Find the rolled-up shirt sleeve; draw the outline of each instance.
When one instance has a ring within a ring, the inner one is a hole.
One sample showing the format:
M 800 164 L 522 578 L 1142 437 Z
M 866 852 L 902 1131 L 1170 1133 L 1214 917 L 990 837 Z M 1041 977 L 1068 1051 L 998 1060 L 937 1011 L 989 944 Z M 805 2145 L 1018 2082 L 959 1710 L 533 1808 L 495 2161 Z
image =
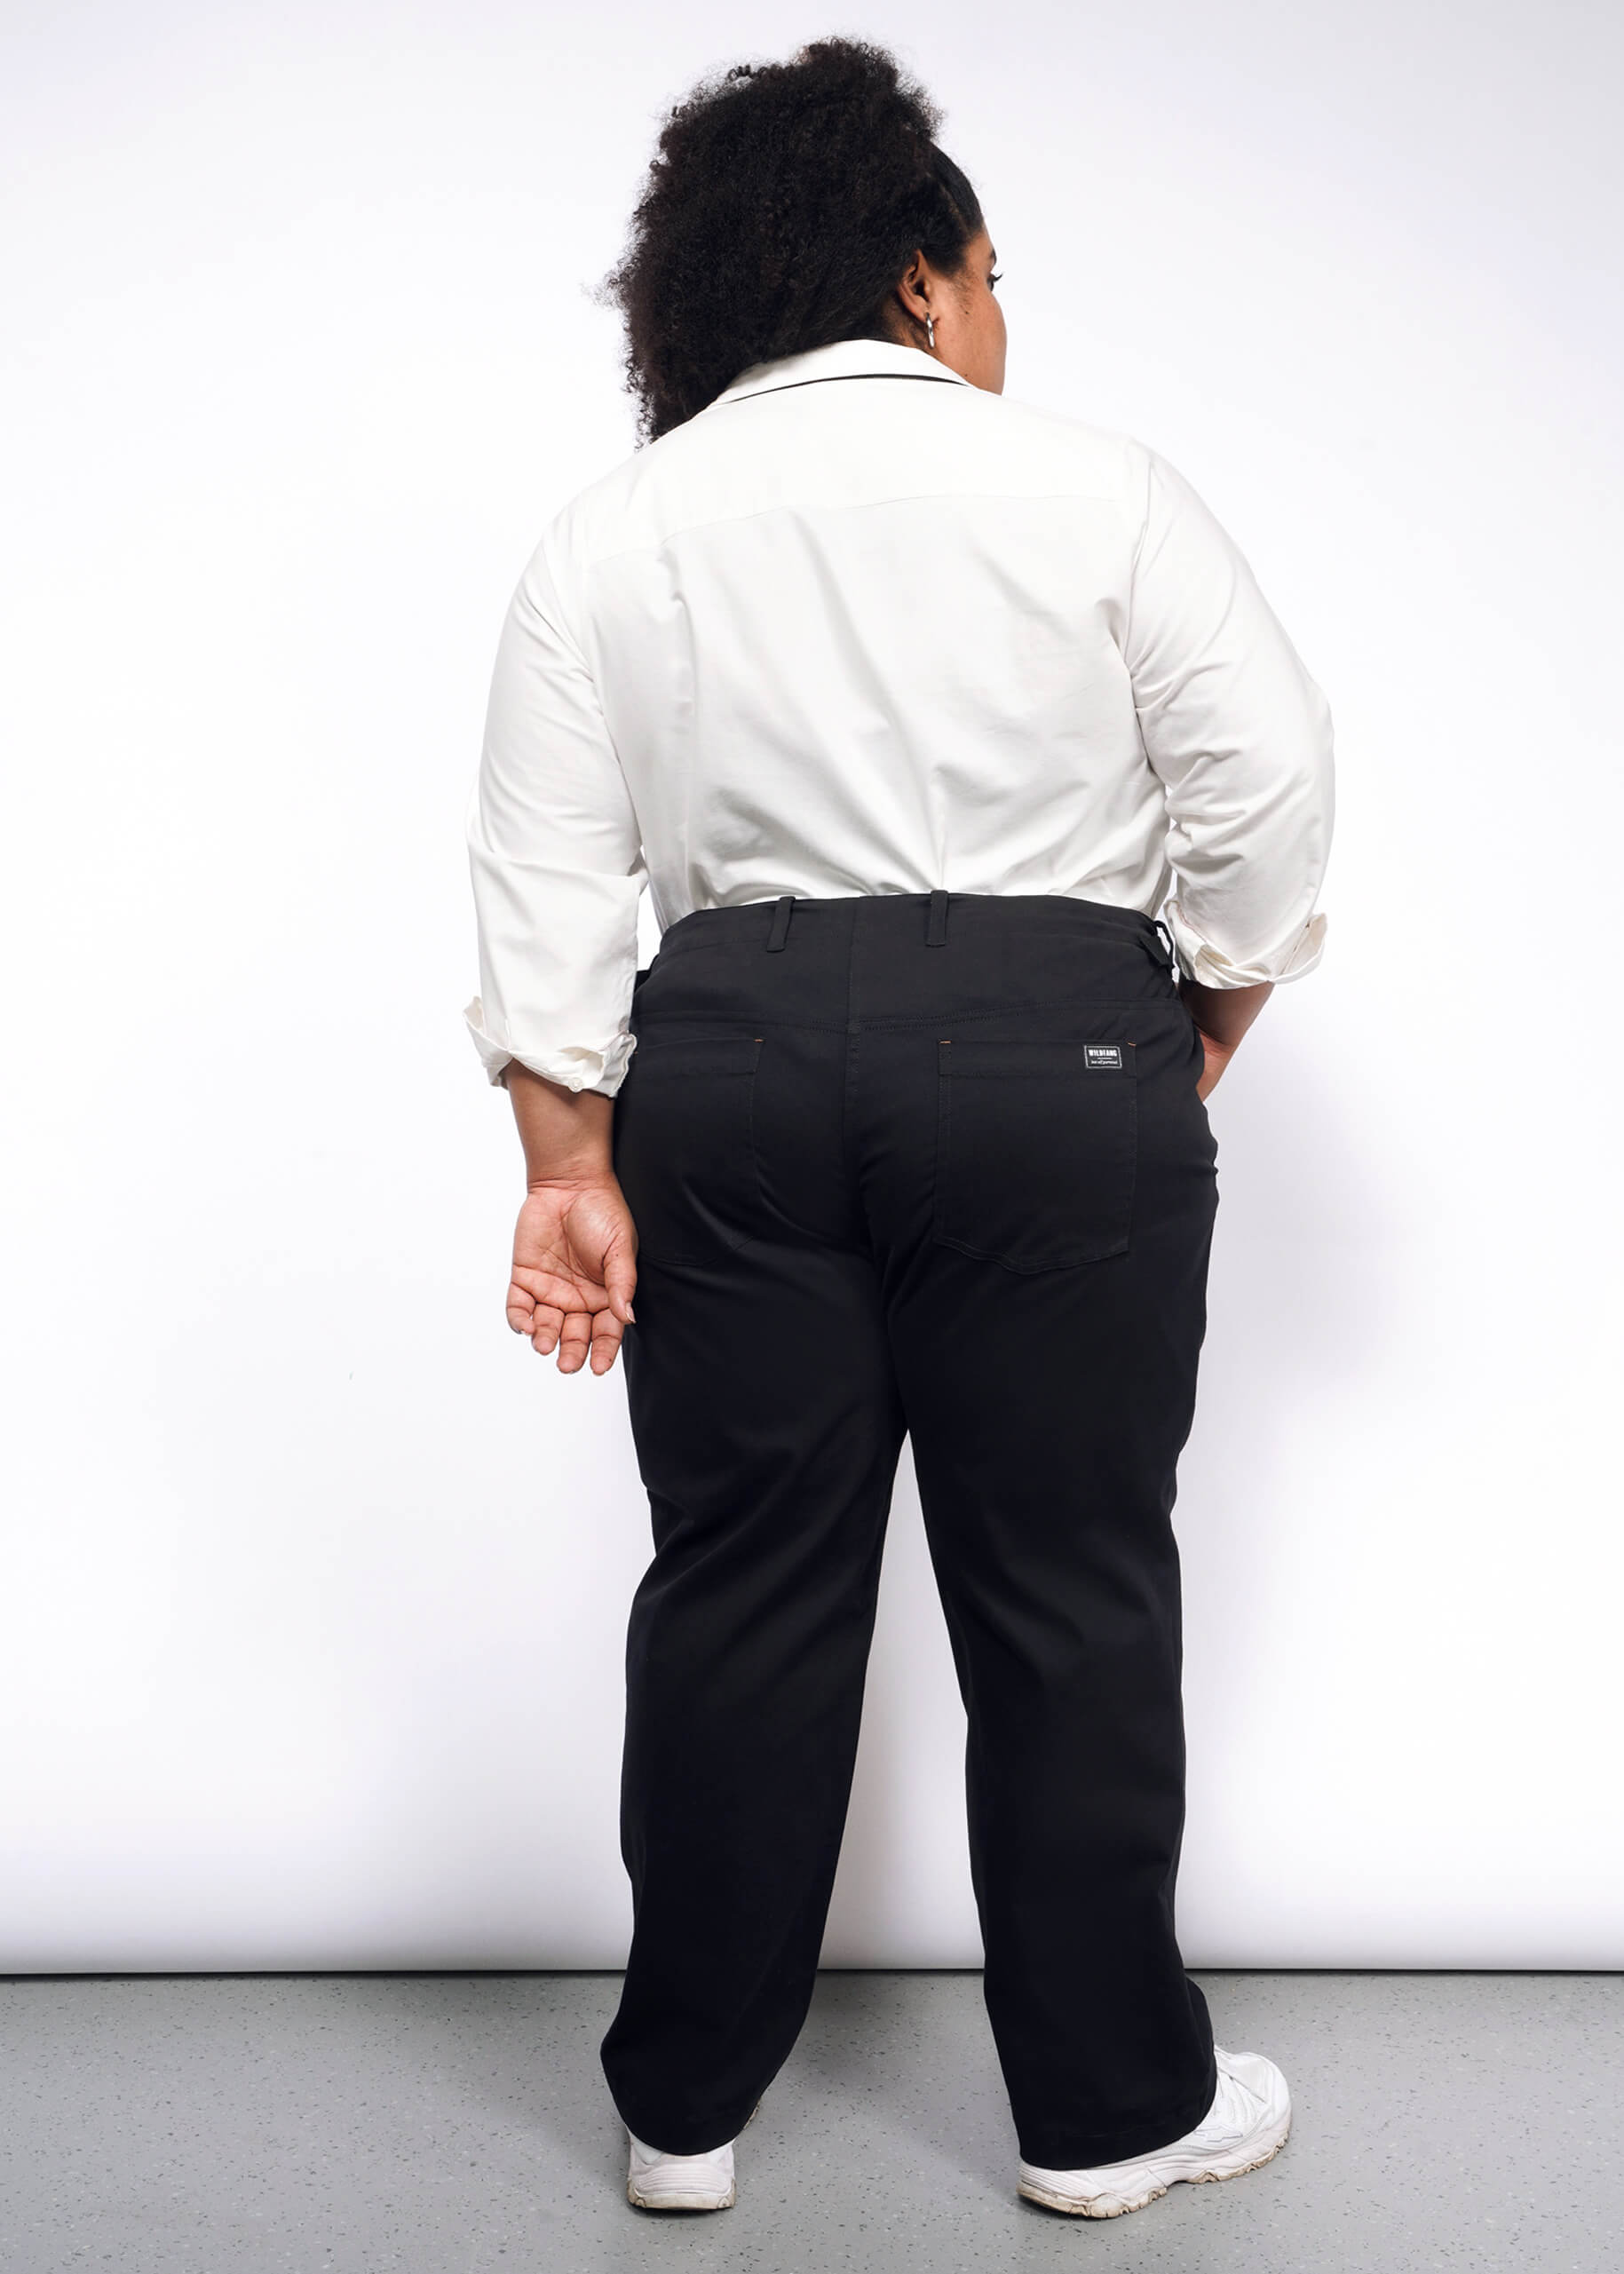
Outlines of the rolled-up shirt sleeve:
M 1216 989 L 1294 979 L 1313 970 L 1322 956 L 1327 917 L 1315 909 L 1329 852 L 1334 817 L 1333 735 L 1329 707 L 1263 595 L 1246 559 L 1186 480 L 1154 452 L 1148 452 L 1145 511 L 1135 553 L 1124 646 L 1146 759 L 1164 786 L 1169 823 L 1166 852 L 1176 885 L 1162 911 L 1185 976 Z
M 500 637 L 489 696 L 481 757 L 465 822 L 477 923 L 480 993 L 463 1014 L 492 1084 L 502 1083 L 512 1060 L 570 1089 L 616 1094 L 636 1044 L 627 1025 L 636 974 L 638 909 L 646 875 L 638 820 L 589 666 L 560 599 L 556 524 L 534 553 L 511 598 Z

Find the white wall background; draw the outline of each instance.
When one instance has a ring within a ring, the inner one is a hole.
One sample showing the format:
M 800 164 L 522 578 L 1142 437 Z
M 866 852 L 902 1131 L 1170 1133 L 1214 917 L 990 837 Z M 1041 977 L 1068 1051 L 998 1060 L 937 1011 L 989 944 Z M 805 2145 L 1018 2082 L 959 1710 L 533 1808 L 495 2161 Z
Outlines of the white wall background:
M 1183 467 L 1241 542 L 1336 713 L 1341 789 L 1324 966 L 1278 994 L 1213 1101 L 1223 1192 L 1200 1415 L 1182 1470 L 1191 1793 L 1179 1921 L 1192 1966 L 1610 1967 L 1624 1964 L 1624 1840 L 1617 1802 L 1621 1506 L 1617 1479 L 1619 630 L 1620 20 L 1596 6 L 1154 0 L 1131 12 L 886 4 L 832 16 L 776 5 L 330 0 L 271 10 L 66 4 L 10 19 L 4 64 L 4 1541 L 0 1969 L 618 1965 L 630 1923 L 615 1826 L 624 1610 L 649 1548 L 619 1375 L 563 1379 L 508 1335 L 501 1309 L 519 1158 L 458 1017 L 475 979 L 461 828 L 502 609 L 545 519 L 632 441 L 614 319 L 585 296 L 614 257 L 662 107 L 709 66 L 845 28 L 894 43 L 948 109 L 943 139 L 978 182 L 1007 274 L 1010 392 L 1144 435 Z M 962 1721 L 906 1465 L 895 1510 L 860 1772 L 825 1958 L 832 1964 L 976 1964 L 961 1795 Z

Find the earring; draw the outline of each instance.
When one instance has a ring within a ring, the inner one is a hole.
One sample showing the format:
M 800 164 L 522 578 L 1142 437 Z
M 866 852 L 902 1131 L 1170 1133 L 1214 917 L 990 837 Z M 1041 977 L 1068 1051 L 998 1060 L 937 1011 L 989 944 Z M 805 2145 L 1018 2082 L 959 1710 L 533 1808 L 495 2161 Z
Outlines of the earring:
M 926 323 L 927 334 L 930 349 L 933 352 L 935 344 L 934 334 L 934 316 L 927 312 Z

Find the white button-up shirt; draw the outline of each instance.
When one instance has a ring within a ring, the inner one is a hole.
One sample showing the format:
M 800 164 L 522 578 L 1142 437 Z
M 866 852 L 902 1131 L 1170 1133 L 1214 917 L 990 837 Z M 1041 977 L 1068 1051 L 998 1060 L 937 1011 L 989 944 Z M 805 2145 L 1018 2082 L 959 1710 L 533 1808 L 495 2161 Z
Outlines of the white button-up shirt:
M 618 1090 L 635 1042 L 628 1029 L 644 887 L 661 931 L 691 910 L 777 898 L 916 892 L 1072 895 L 1162 915 L 1184 973 L 1216 988 L 1301 977 L 1320 960 L 1326 916 L 1314 913 L 1334 820 L 1329 711 L 1236 547 L 1179 473 L 1144 443 L 975 388 L 921 349 L 861 339 L 751 367 L 709 406 L 582 490 L 552 520 L 522 574 L 500 635 L 479 773 L 468 819 L 482 991 L 464 1014 L 493 1082 L 512 1059 L 572 1089 Z

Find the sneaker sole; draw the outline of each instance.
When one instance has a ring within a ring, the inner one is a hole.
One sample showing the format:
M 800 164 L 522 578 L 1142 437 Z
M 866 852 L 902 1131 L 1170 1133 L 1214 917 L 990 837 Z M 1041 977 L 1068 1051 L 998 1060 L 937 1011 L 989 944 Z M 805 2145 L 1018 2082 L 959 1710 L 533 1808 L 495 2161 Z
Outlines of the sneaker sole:
M 1073 2216 L 1113 2217 L 1141 2208 L 1165 2194 L 1172 2184 L 1218 2181 L 1242 2175 L 1264 2165 L 1280 2151 L 1290 2135 L 1291 2112 L 1288 2098 L 1281 2110 L 1271 2090 L 1271 2102 L 1254 2133 L 1226 2155 L 1216 2157 L 1184 2152 L 1134 2159 L 1113 2189 L 1090 2196 L 1067 2194 L 1022 2176 L 1018 2181 L 1018 2193 L 1025 2199 Z

